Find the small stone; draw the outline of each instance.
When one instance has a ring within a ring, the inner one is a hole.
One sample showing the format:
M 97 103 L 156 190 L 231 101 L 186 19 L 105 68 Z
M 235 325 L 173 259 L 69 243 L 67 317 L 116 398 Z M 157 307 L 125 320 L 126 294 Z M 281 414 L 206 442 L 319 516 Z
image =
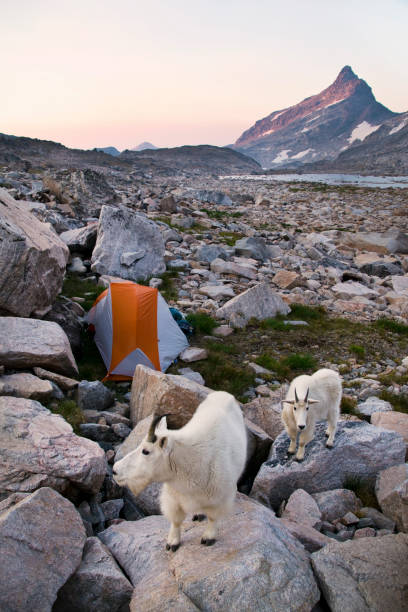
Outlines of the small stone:
M 189 347 L 185 349 L 180 355 L 180 359 L 188 363 L 206 359 L 208 358 L 208 353 L 206 349 L 195 347 Z
M 220 337 L 226 337 L 230 335 L 234 332 L 233 328 L 227 325 L 221 325 L 216 328 L 213 332 L 214 335 Z
M 359 519 L 354 513 L 350 512 L 346 513 L 341 519 L 341 521 L 345 526 L 352 525 L 359 523 Z
M 367 537 L 374 537 L 376 536 L 376 532 L 374 528 L 370 527 L 364 527 L 366 528 L 357 529 L 354 535 L 354 539 L 357 539 Z

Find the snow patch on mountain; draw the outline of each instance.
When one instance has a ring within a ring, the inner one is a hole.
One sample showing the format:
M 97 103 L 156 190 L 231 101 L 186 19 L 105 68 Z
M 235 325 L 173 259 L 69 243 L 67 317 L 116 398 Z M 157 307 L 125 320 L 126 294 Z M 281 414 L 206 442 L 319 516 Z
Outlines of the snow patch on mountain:
M 367 136 L 378 129 L 381 125 L 376 125 L 372 126 L 366 121 L 364 121 L 357 126 L 357 127 L 352 130 L 350 137 L 348 140 L 351 145 L 355 140 L 363 141 Z
M 313 151 L 313 148 L 309 148 L 305 150 L 300 152 L 295 155 L 291 156 L 291 159 L 300 159 L 305 156 L 309 153 Z
M 406 120 L 404 121 L 403 121 L 398 125 L 391 130 L 390 129 L 389 135 L 396 133 L 405 127 L 408 123 L 408 121 Z
M 289 156 L 288 155 L 291 149 L 287 149 L 279 152 L 277 156 L 272 160 L 272 163 L 282 163 L 282 162 L 287 160 Z

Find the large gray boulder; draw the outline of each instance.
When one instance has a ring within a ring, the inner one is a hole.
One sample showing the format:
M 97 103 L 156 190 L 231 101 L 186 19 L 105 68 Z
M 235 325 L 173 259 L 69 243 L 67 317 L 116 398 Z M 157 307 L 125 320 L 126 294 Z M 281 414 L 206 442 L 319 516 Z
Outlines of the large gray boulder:
M 239 295 L 233 298 L 216 311 L 216 317 L 220 319 L 226 319 L 235 327 L 240 328 L 244 327 L 251 318 L 262 320 L 267 318 L 274 317 L 278 314 L 286 315 L 290 312 L 290 308 L 272 288 L 269 284 L 265 282 L 252 287 Z
M 89 381 L 83 380 L 78 384 L 77 399 L 79 407 L 83 410 L 94 410 L 103 411 L 109 408 L 114 402 L 114 393 L 109 389 L 100 381 Z
M 165 271 L 164 253 L 165 247 L 161 232 L 155 223 L 142 214 L 123 208 L 115 208 L 108 206 L 102 206 L 98 227 L 98 233 L 95 248 L 92 254 L 92 270 L 102 275 L 116 276 L 133 281 L 144 280 L 152 276 L 160 274 Z
M 258 237 L 246 237 L 236 241 L 235 246 L 235 253 L 242 256 L 247 257 L 253 258 L 261 261 L 265 261 L 272 256 L 272 252 L 266 244 L 265 239 Z
M 408 609 L 408 574 L 407 570 L 408 548 L 408 535 L 401 534 L 373 538 L 367 537 L 342 543 L 332 542 L 311 556 L 312 564 L 325 598 L 332 612 L 367 612 L 402 611 Z
M 395 521 L 399 530 L 408 533 L 408 463 L 394 466 L 380 472 L 377 478 L 375 490 L 378 502 L 384 514 Z
M 41 222 L 34 215 L 29 212 L 24 204 L 13 199 L 6 190 L 0 188 L 0 313 L 28 317 L 34 312 L 44 313 L 51 306 L 61 289 L 69 254 L 68 248 L 49 225 Z
M 86 540 L 83 552 L 82 562 L 76 571 L 60 590 L 52 612 L 125 612 L 128 608 L 133 589 L 132 585 L 122 572 L 106 546 L 97 537 L 91 537 Z
M 81 518 L 72 503 L 50 488 L 42 488 L 0 513 L 0 580 L 0 609 L 6 612 L 50 612 L 59 590 L 69 578 L 80 564 L 86 536 Z
M 242 496 L 237 502 L 234 514 L 221 521 L 218 541 L 212 548 L 204 547 L 199 543 L 204 526 L 186 522 L 182 535 L 182 547 L 175 553 L 166 552 L 165 543 L 169 523 L 164 517 L 156 516 L 112 526 L 98 536 L 106 544 L 135 587 L 130 610 L 157 612 L 164 610 L 205 610 L 209 612 L 233 610 L 282 611 L 309 611 L 320 597 L 306 552 L 269 510 Z
M 218 191 L 208 190 L 200 190 L 194 193 L 195 197 L 202 202 L 220 205 L 227 206 L 231 206 L 233 203 L 230 197 L 226 193 Z
M 72 486 L 89 493 L 96 493 L 101 487 L 106 471 L 105 454 L 98 444 L 74 434 L 71 426 L 61 416 L 53 414 L 36 401 L 10 397 L 0 397 L 0 498 L 15 492 L 31 492 L 43 486 L 49 486 L 60 492 L 67 492 Z
M 194 254 L 194 258 L 199 261 L 210 263 L 214 260 L 219 258 L 223 259 L 227 259 L 227 253 L 225 249 L 222 245 L 214 244 L 203 244 L 197 248 Z
M 255 480 L 250 496 L 275 509 L 297 489 L 301 488 L 311 494 L 343 487 L 347 480 L 359 480 L 374 488 L 375 479 L 378 472 L 388 467 L 402 463 L 405 458 L 405 443 L 400 435 L 380 429 L 364 422 L 345 421 L 339 423 L 333 449 L 327 449 L 325 433 L 326 423 L 317 424 L 314 440 L 306 446 L 305 459 L 299 463 L 295 459 L 286 457 L 290 439 L 285 432 L 279 435 L 273 444 L 269 458 L 262 466 Z
M 67 336 L 63 330 L 57 323 L 33 319 L 14 317 L 0 317 L 0 363 L 11 368 L 33 368 L 37 365 L 68 376 L 74 376 L 78 374 L 77 366 Z

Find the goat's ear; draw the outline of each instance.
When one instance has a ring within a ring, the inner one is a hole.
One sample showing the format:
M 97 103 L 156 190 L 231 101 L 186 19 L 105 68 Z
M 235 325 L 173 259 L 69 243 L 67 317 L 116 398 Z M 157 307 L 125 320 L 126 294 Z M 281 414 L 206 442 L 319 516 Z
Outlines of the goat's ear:
M 306 403 L 311 404 L 315 404 L 320 402 L 320 400 L 312 399 L 308 399 L 308 402 Z
M 166 449 L 168 448 L 168 437 L 166 436 L 164 436 L 159 438 L 159 447 L 165 450 Z
M 294 405 L 295 403 L 295 401 L 293 400 L 282 400 L 282 404 L 287 403 L 285 404 Z

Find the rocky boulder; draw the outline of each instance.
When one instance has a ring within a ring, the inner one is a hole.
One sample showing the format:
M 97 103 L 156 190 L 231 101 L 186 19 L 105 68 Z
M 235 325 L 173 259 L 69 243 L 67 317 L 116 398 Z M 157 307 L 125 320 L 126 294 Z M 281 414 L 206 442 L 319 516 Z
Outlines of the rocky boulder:
M 169 428 L 179 428 L 188 422 L 198 406 L 207 396 L 211 390 L 183 376 L 165 374 L 161 372 L 153 370 L 142 365 L 138 365 L 135 370 L 132 384 L 130 406 L 130 417 L 134 426 L 141 420 L 155 412 L 165 414 L 169 413 L 168 422 Z
M 200 190 L 194 193 L 195 197 L 202 202 L 207 203 L 226 206 L 231 206 L 233 203 L 230 197 L 226 194 L 224 192 L 208 190 Z
M 0 609 L 9 612 L 19 612 L 26 610 L 32 612 L 50 612 L 60 589 L 81 563 L 82 552 L 86 538 L 81 518 L 72 503 L 50 488 L 42 488 L 0 513 L 0 557 L 4 560 L 0 565 Z
M 28 317 L 34 312 L 43 313 L 51 306 L 61 289 L 69 254 L 68 248 L 49 225 L 41 222 L 22 204 L 12 198 L 5 189 L 0 188 L 0 313 Z
M 284 429 L 281 416 L 281 408 L 280 403 L 275 403 L 270 398 L 258 397 L 257 398 L 243 405 L 243 413 L 248 419 L 260 427 L 274 440 L 275 440 Z
M 346 610 L 362 612 L 377 612 L 406 610 L 408 601 L 408 574 L 407 569 L 408 547 L 408 536 L 404 534 L 382 536 L 381 538 L 372 538 L 368 537 L 342 543 L 333 542 L 311 556 L 313 568 L 317 577 L 324 596 L 332 612 L 342 612 Z
M 342 517 L 349 512 L 356 513 L 361 508 L 362 503 L 352 490 L 345 489 L 335 489 L 313 494 L 312 497 L 316 502 L 321 512 L 321 517 L 323 521 L 329 521 L 329 522 Z
M 408 533 L 408 464 L 403 464 L 394 466 L 380 472 L 377 478 L 375 489 L 378 502 L 384 514 L 395 521 L 399 530 Z
M 200 261 L 210 263 L 214 260 L 219 258 L 223 259 L 227 259 L 227 254 L 224 247 L 222 245 L 214 244 L 203 245 L 199 246 L 195 252 L 194 257 L 197 261 Z
M 356 233 L 346 232 L 342 233 L 340 240 L 345 246 L 367 251 L 385 254 L 390 253 L 408 253 L 408 235 L 402 232 L 389 231 L 384 233 L 378 232 L 360 232 Z
M 49 486 L 61 492 L 69 492 L 71 487 L 77 488 L 89 493 L 95 493 L 99 491 L 105 475 L 106 463 L 104 452 L 96 443 L 74 434 L 71 426 L 61 416 L 53 414 L 36 401 L 10 397 L 0 397 L 0 496 L 6 496 L 13 492 L 31 492 L 43 486 Z
M 133 587 L 122 572 L 106 546 L 97 537 L 91 537 L 86 540 L 83 552 L 82 562 L 76 571 L 60 590 L 52 612 L 125 612 L 131 598 Z
M 94 248 L 96 242 L 97 232 L 97 222 L 90 222 L 87 226 L 67 231 L 60 234 L 61 239 L 68 247 L 71 252 L 80 253 L 84 255 L 90 255 Z
M 60 326 L 53 322 L 32 319 L 13 317 L 0 317 L 0 362 L 7 367 L 14 368 L 30 368 L 36 366 L 44 367 L 68 376 L 77 375 L 77 367 L 67 336 Z
M 83 410 L 92 410 L 103 411 L 109 408 L 114 402 L 114 393 L 109 389 L 100 381 L 89 381 L 83 380 L 78 384 L 77 399 L 79 407 Z
M 115 208 L 108 206 L 103 206 L 100 215 L 96 245 L 92 255 L 92 270 L 102 275 L 111 275 L 134 281 L 145 280 L 151 276 L 160 274 L 165 271 L 164 253 L 165 247 L 161 232 L 155 223 L 142 214 L 123 208 Z
M 272 250 L 267 246 L 265 241 L 263 238 L 255 237 L 246 237 L 241 239 L 240 239 L 235 242 L 235 253 L 241 256 L 253 258 L 264 262 L 272 256 Z
M 98 536 L 106 544 L 135 587 L 130 609 L 156 611 L 173 609 L 178 610 L 262 610 L 287 611 L 289 606 L 292 611 L 309 611 L 318 600 L 320 595 L 305 550 L 280 523 L 269 510 L 246 498 L 242 498 L 237 502 L 234 514 L 221 521 L 218 541 L 212 548 L 203 547 L 200 543 L 203 526 L 186 522 L 182 534 L 182 547 L 175 553 L 168 553 L 164 547 L 169 524 L 164 517 L 156 516 L 112 526 Z
M 36 366 L 44 367 L 68 376 L 75 376 L 78 372 L 75 360 L 66 334 L 58 324 L 41 320 L 13 317 L 0 317 L 0 362 L 7 367 L 14 368 L 30 368 Z
M 228 301 L 220 308 L 216 312 L 216 317 L 220 319 L 227 319 L 234 327 L 243 328 L 252 317 L 261 320 L 268 318 L 274 317 L 278 314 L 282 314 L 286 315 L 290 312 L 290 308 L 272 288 L 266 283 L 260 283 Z
M 387 412 L 376 412 L 371 415 L 371 424 L 389 431 L 394 431 L 402 436 L 407 446 L 408 446 L 408 414 L 395 411 L 391 411 Z
M 49 381 L 41 379 L 29 373 L 17 373 L 0 377 L 0 385 L 7 385 L 12 391 L 6 395 L 10 395 L 41 401 L 45 401 L 50 398 L 53 392 L 53 386 Z
M 273 443 L 268 461 L 264 463 L 255 480 L 250 496 L 275 509 L 297 489 L 301 488 L 311 494 L 343 487 L 347 480 L 356 478 L 373 487 L 377 473 L 385 468 L 402 463 L 405 458 L 405 444 L 401 436 L 378 428 L 364 422 L 345 421 L 339 423 L 333 449 L 326 449 L 325 423 L 319 423 L 316 427 L 315 438 L 306 446 L 305 459 L 300 463 L 286 455 L 290 439 L 284 431 Z

